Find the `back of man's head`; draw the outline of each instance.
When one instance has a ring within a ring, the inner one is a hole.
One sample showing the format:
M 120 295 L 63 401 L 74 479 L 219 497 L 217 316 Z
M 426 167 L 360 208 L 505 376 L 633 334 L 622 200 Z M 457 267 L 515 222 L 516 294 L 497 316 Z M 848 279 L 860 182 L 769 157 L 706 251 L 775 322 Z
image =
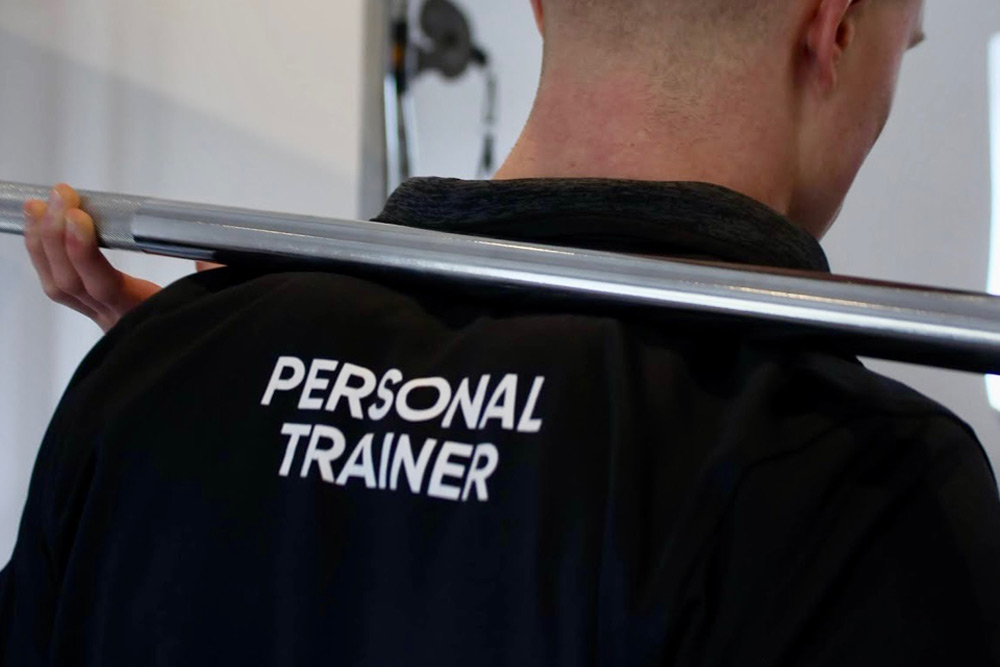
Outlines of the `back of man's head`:
M 778 27 L 776 19 L 781 17 L 780 7 L 791 4 L 780 0 L 546 0 L 545 11 L 550 16 L 548 38 L 585 40 L 595 47 L 606 47 L 619 50 L 648 50 L 653 43 L 670 51 L 671 43 L 679 40 L 688 45 L 698 45 L 703 51 L 722 43 L 758 38 Z
M 857 172 L 888 118 L 903 53 L 922 36 L 923 0 L 531 0 L 546 44 L 542 80 L 533 116 L 517 148 L 499 176 L 586 176 L 657 180 L 704 180 L 736 189 L 775 208 L 818 237 L 830 226 Z

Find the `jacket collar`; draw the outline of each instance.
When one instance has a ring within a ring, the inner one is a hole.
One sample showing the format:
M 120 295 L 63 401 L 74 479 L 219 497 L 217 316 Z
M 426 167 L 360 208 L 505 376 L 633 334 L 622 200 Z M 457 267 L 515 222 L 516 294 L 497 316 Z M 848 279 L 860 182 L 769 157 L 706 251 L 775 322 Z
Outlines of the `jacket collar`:
M 660 257 L 699 259 L 791 269 L 830 272 L 828 261 L 817 240 L 772 209 L 751 198 L 720 186 L 702 183 L 658 182 L 601 179 L 535 179 L 500 181 L 469 181 L 435 178 L 415 178 L 406 182 L 392 195 L 376 221 L 509 240 L 567 246 Z

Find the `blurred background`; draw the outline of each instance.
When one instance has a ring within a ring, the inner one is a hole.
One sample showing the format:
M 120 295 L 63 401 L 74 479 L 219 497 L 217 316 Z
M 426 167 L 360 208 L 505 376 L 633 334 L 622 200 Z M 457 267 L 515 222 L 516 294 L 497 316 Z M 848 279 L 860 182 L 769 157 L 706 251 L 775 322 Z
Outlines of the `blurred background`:
M 62 180 L 80 188 L 335 217 L 374 216 L 390 184 L 403 173 L 398 157 L 388 160 L 384 139 L 406 148 L 410 174 L 473 178 L 482 175 L 485 139 L 492 136 L 495 167 L 511 148 L 529 112 L 540 70 L 541 45 L 527 0 L 452 0 L 469 25 L 471 53 L 462 67 L 435 47 L 433 31 L 455 19 L 443 5 L 427 20 L 427 1 L 365 0 L 143 0 L 0 0 L 0 179 L 49 185 Z M 1000 31 L 1000 3 L 995 0 L 927 0 L 926 43 L 908 55 L 894 115 L 824 245 L 836 273 L 980 291 L 988 287 L 992 223 L 1000 227 L 1000 45 L 994 51 L 993 108 L 997 148 L 991 156 L 990 42 Z M 0 469 L 0 564 L 9 559 L 36 452 L 50 417 L 74 369 L 102 334 L 89 320 L 45 300 L 19 237 L 0 237 Z M 1000 416 L 989 404 L 984 377 L 877 362 L 868 366 L 906 382 L 948 406 L 976 428 L 996 467 L 1000 469 Z M 164 285 L 193 271 L 191 262 L 113 253 L 116 266 Z M 404 81 L 392 76 L 392 45 L 401 17 L 411 18 L 409 40 L 428 53 L 422 74 Z

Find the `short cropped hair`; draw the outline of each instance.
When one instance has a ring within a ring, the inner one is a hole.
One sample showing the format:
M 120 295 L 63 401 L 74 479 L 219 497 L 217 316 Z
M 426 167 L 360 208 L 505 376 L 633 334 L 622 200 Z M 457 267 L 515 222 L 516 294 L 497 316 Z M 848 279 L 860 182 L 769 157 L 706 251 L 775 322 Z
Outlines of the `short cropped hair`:
M 630 42 L 647 43 L 661 35 L 663 39 L 688 36 L 711 43 L 713 34 L 721 40 L 728 36 L 736 36 L 744 40 L 760 38 L 769 33 L 768 27 L 773 25 L 777 12 L 789 0 L 541 0 L 548 16 L 547 27 L 559 32 L 567 30 L 582 38 L 594 40 L 596 44 L 628 47 Z

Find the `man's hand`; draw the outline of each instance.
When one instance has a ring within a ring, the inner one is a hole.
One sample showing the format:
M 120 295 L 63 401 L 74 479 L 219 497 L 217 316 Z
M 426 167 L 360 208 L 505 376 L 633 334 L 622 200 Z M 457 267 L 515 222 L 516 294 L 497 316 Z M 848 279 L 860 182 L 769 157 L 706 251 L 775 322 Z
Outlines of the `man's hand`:
M 106 332 L 110 329 L 130 310 L 160 290 L 160 286 L 125 274 L 115 269 L 104 256 L 98 247 L 93 219 L 80 208 L 80 197 L 69 185 L 61 184 L 53 188 L 48 202 L 29 200 L 24 206 L 26 226 L 25 241 L 32 262 L 46 295 L 55 302 L 74 309 L 90 318 Z

